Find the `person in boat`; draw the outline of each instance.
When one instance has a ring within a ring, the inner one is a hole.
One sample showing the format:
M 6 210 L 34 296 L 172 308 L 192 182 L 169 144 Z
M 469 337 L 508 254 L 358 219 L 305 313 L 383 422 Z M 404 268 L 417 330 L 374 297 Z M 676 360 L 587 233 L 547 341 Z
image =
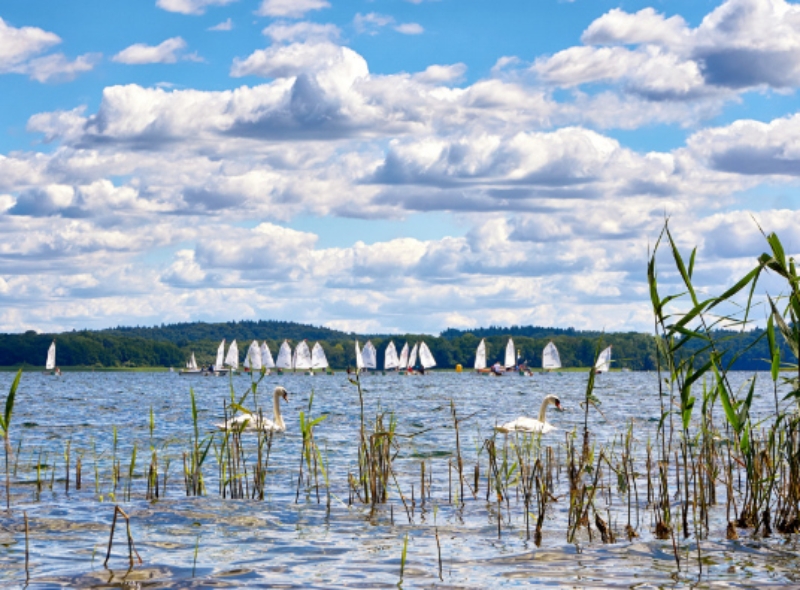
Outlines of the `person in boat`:
M 416 368 L 417 372 L 421 375 L 425 375 L 425 369 L 424 367 L 420 365 L 420 366 Z
M 497 375 L 502 375 L 504 369 L 503 369 L 502 365 L 498 362 L 496 362 L 491 368 L 491 372 Z

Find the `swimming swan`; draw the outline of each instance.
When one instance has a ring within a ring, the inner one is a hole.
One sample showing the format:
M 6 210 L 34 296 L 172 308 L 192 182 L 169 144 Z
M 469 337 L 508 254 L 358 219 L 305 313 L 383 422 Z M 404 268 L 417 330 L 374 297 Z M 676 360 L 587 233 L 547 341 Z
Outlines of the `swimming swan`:
M 280 398 L 288 402 L 288 393 L 283 386 L 277 386 L 274 391 L 273 398 L 273 420 L 265 419 L 259 419 L 259 416 L 251 413 L 245 413 L 230 419 L 224 423 L 217 424 L 217 427 L 222 430 L 240 429 L 242 424 L 246 423 L 244 430 L 250 431 L 283 432 L 287 429 L 281 415 L 280 406 Z
M 558 410 L 562 410 L 560 399 L 555 395 L 547 395 L 542 402 L 538 419 L 523 417 L 517 419 L 496 427 L 497 431 L 506 433 L 511 432 L 522 432 L 545 433 L 558 429 L 546 421 L 546 411 L 548 405 L 553 404 Z

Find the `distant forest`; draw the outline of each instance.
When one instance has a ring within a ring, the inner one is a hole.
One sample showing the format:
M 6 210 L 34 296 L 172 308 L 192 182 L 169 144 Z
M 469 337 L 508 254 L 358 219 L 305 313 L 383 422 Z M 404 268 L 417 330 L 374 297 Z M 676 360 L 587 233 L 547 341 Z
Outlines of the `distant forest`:
M 531 326 L 494 327 L 465 330 L 447 329 L 438 337 L 426 335 L 361 335 L 291 322 L 261 320 L 220 323 L 193 322 L 149 327 L 123 327 L 94 331 L 75 331 L 56 334 L 41 334 L 31 331 L 20 334 L 0 334 L 0 367 L 43 366 L 49 344 L 55 339 L 57 343 L 57 364 L 62 367 L 74 366 L 103 368 L 142 367 L 183 367 L 193 351 L 200 365 L 213 364 L 220 340 L 237 340 L 242 361 L 251 340 L 266 341 L 274 355 L 285 338 L 293 345 L 304 339 L 320 342 L 332 367 L 340 369 L 355 365 L 354 339 L 358 338 L 362 344 L 369 338 L 377 348 L 381 366 L 386 345 L 393 340 L 399 351 L 404 342 L 426 341 L 440 368 L 451 369 L 460 364 L 467 368 L 473 367 L 476 348 L 483 337 L 487 343 L 487 362 L 503 361 L 507 339 L 512 336 L 522 359 L 534 368 L 541 366 L 542 349 L 551 340 L 557 345 L 564 368 L 591 366 L 600 345 L 613 345 L 613 367 L 635 370 L 656 370 L 655 343 L 653 335 L 635 332 L 611 333 Z M 762 338 L 763 331 L 757 329 L 746 332 L 716 332 L 715 336 L 721 338 L 727 363 L 736 353 L 744 351 L 734 365 L 734 369 L 751 370 L 769 369 L 766 338 Z

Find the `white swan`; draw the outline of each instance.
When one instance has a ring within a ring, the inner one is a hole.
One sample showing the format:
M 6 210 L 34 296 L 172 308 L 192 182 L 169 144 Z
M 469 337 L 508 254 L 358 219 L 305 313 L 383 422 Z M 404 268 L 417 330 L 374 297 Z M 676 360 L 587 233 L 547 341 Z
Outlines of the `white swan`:
M 558 410 L 562 410 L 560 399 L 555 395 L 547 395 L 542 402 L 538 419 L 526 417 L 521 417 L 496 427 L 497 431 L 506 433 L 518 431 L 521 432 L 546 433 L 558 429 L 546 421 L 546 414 L 547 406 L 553 404 Z
M 242 424 L 246 423 L 244 430 L 250 431 L 283 432 L 287 429 L 283 420 L 280 409 L 280 399 L 281 397 L 288 402 L 288 393 L 285 388 L 281 386 L 277 386 L 274 391 L 273 398 L 273 421 L 265 418 L 260 419 L 259 416 L 251 413 L 244 413 L 228 420 L 225 423 L 217 424 L 217 427 L 222 430 L 231 430 L 241 428 Z

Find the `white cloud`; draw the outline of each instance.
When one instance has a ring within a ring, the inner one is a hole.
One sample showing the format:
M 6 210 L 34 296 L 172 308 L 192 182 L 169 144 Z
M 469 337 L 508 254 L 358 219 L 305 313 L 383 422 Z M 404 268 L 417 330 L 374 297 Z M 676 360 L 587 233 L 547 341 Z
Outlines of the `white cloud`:
M 60 36 L 35 27 L 14 28 L 8 24 L 0 17 L 0 71 L 7 70 L 61 42 Z
M 68 81 L 73 79 L 82 72 L 91 71 L 101 58 L 101 54 L 85 54 L 72 61 L 60 53 L 34 58 L 27 63 L 24 69 L 31 79 L 41 82 L 55 82 Z
M 467 66 L 462 63 L 448 65 L 431 65 L 424 71 L 414 75 L 414 79 L 425 84 L 437 84 L 455 82 L 462 79 L 467 70 Z
M 164 41 L 156 46 L 152 46 L 141 43 L 134 44 L 121 51 L 111 59 L 116 62 L 132 65 L 137 65 L 159 63 L 171 64 L 177 62 L 179 58 L 178 53 L 185 49 L 187 45 L 185 41 L 180 37 L 174 37 Z
M 353 23 L 355 29 L 358 33 L 374 35 L 377 34 L 378 30 L 381 28 L 394 23 L 394 18 L 388 15 L 384 15 L 374 12 L 365 14 L 357 13 L 354 18 Z
M 218 24 L 208 28 L 207 30 L 211 31 L 215 31 L 219 32 L 230 31 L 233 29 L 233 23 L 231 18 L 226 19 L 226 20 L 219 23 Z
M 160 8 L 167 11 L 190 15 L 200 15 L 204 14 L 207 7 L 212 6 L 224 6 L 238 0 L 157 0 L 156 5 Z
M 394 27 L 397 32 L 408 35 L 418 35 L 424 33 L 424 28 L 417 23 L 404 23 Z
M 298 18 L 302 18 L 307 12 L 324 9 L 330 7 L 330 3 L 326 0 L 263 0 L 255 14 L 260 16 Z
M 341 31 L 336 25 L 330 24 L 321 24 L 309 22 L 303 22 L 289 23 L 280 21 L 271 24 L 264 29 L 262 33 L 278 43 L 335 41 L 339 38 Z

